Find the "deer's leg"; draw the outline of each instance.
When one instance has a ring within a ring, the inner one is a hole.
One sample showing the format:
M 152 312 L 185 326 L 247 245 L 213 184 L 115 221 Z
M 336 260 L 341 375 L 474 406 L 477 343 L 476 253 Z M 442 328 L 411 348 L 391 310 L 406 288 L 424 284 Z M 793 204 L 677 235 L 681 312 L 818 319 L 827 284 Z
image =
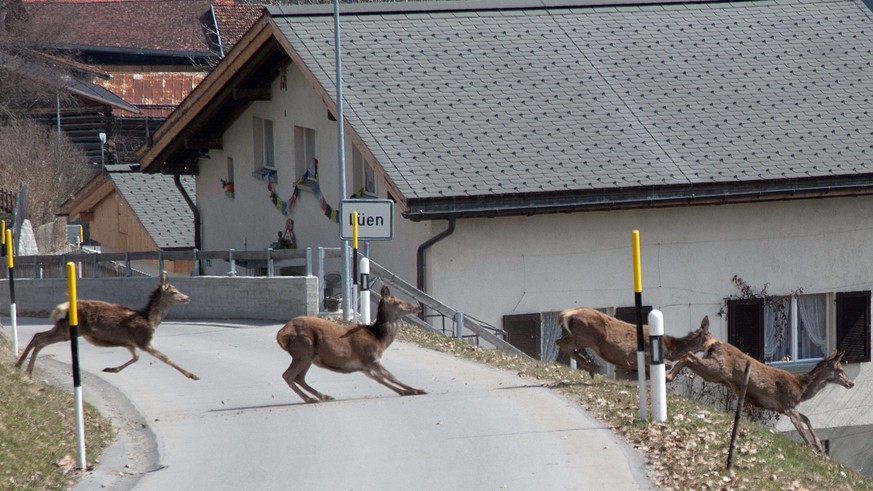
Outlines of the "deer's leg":
M 311 361 L 307 360 L 302 360 L 301 357 L 293 357 L 292 362 L 283 374 L 282 376 L 290 388 L 307 403 L 313 403 L 318 402 L 318 400 L 309 396 L 298 387 L 298 379 L 302 380 L 301 374 L 306 372 L 311 364 Z M 314 394 L 320 394 L 310 387 L 304 381 L 304 386 Z
M 416 395 L 427 394 L 423 390 L 414 388 L 401 382 L 386 369 L 382 364 L 377 361 L 369 368 L 364 370 L 364 373 L 381 384 L 393 390 L 402 396 L 409 395 Z
M 692 354 L 688 353 L 678 362 L 674 365 L 672 367 L 670 371 L 666 376 L 666 382 L 672 382 L 676 375 L 678 375 L 686 365 L 694 362 L 689 359 L 689 357 L 696 361 L 698 359 Z
M 143 348 L 148 353 L 176 369 L 188 378 L 194 380 L 199 380 L 199 377 L 192 373 L 186 370 L 172 362 L 166 355 L 159 351 L 150 344 Z M 128 364 L 132 363 L 137 360 L 131 360 Z
M 300 371 L 294 379 L 294 382 L 301 387 L 316 396 L 319 400 L 324 401 L 329 401 L 335 399 L 331 396 L 321 393 L 306 383 L 305 378 L 311 365 L 307 365 L 304 369 Z
M 31 357 L 26 370 L 27 375 L 31 375 L 34 367 L 35 361 L 40 350 L 46 346 L 60 342 L 70 340 L 69 330 L 64 328 L 57 323 L 54 328 L 48 331 L 35 334 L 22 354 L 14 366 L 20 368 L 27 357 L 29 352 L 32 350 Z
M 103 369 L 104 372 L 115 373 L 119 372 L 128 366 L 138 361 L 139 357 L 134 346 L 125 346 L 129 351 L 133 357 L 129 361 L 117 367 L 108 367 Z
M 795 409 L 794 409 L 785 413 L 789 418 L 804 441 L 807 445 L 815 447 L 819 452 L 824 453 L 824 448 L 822 443 L 812 427 L 810 420 L 804 415 Z M 806 434 L 806 430 L 803 425 L 804 423 L 815 441 L 810 441 Z
M 593 379 L 595 372 L 595 367 L 592 361 L 584 355 L 583 349 L 578 347 L 574 339 L 572 334 L 568 334 L 556 340 L 556 344 L 561 352 L 575 360 L 580 369 L 586 370 Z

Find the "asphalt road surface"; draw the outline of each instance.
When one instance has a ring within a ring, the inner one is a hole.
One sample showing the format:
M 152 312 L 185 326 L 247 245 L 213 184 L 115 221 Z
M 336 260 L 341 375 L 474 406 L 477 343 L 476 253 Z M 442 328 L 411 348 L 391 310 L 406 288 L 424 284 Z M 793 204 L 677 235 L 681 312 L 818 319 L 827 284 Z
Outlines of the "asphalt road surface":
M 130 357 L 124 348 L 97 348 L 80 339 L 84 399 L 112 418 L 120 439 L 102 456 L 87 456 L 92 468 L 75 490 L 97 489 L 151 491 L 182 490 L 612 490 L 653 489 L 639 455 L 571 401 L 514 374 L 399 342 L 388 348 L 382 362 L 404 383 L 428 391 L 426 395 L 401 397 L 359 373 L 343 375 L 312 367 L 307 378 L 311 385 L 338 400 L 305 405 L 280 377 L 291 359 L 274 341 L 279 324 L 252 323 L 166 322 L 158 329 L 155 345 L 178 364 L 201 377 L 191 381 L 171 367 L 143 352 L 139 361 L 117 374 L 103 373 L 101 368 L 120 365 Z M 38 358 L 36 376 L 71 387 L 69 342 L 46 347 Z M 49 328 L 47 319 L 18 319 L 19 344 L 22 350 L 34 333 Z M 9 318 L 3 318 L 5 332 L 11 334 Z

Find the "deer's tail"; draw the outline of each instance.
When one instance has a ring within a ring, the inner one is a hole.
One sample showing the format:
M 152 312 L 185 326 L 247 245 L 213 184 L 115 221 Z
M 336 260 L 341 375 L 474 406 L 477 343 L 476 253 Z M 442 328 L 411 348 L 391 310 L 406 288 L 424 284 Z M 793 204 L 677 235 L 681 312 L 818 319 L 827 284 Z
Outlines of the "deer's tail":
M 304 339 L 309 339 L 310 343 L 314 344 L 316 340 L 311 334 L 311 330 L 307 328 L 306 320 L 295 318 L 284 325 L 277 333 L 276 341 L 283 350 L 287 351 L 292 344 L 298 343 Z
M 565 310 L 560 313 L 558 319 L 559 323 L 567 334 L 573 334 L 569 327 L 569 325 L 573 310 L 570 310 Z
M 66 319 L 68 314 L 69 308 L 69 302 L 64 302 L 57 305 L 50 315 L 50 321 L 57 321 L 62 319 Z

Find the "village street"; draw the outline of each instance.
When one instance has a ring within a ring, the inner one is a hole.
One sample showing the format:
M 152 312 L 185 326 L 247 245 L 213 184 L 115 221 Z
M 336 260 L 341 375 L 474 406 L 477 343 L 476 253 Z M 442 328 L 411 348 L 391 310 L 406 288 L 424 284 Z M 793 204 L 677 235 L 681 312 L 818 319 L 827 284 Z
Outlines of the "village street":
M 313 366 L 307 378 L 310 384 L 338 400 L 319 404 L 305 404 L 288 388 L 281 376 L 291 359 L 274 341 L 279 324 L 166 322 L 158 329 L 155 345 L 179 365 L 201 377 L 199 381 L 188 380 L 171 367 L 143 353 L 139 361 L 117 374 L 101 373 L 102 368 L 121 364 L 130 357 L 125 349 L 97 348 L 80 339 L 84 398 L 112 417 L 121 434 L 117 442 L 76 489 L 151 490 L 181 489 L 240 490 L 336 489 L 371 490 L 445 489 L 466 490 L 497 489 L 617 489 L 652 489 L 638 455 L 572 402 L 513 374 L 402 343 L 394 343 L 382 358 L 387 368 L 405 383 L 426 390 L 428 395 L 401 397 L 359 373 L 342 376 Z M 62 384 L 69 375 L 69 343 L 52 345 L 42 351 L 36 367 L 51 368 L 41 377 L 59 377 Z M 49 327 L 46 319 L 21 319 L 18 327 L 22 350 L 33 334 Z M 8 318 L 3 325 L 9 335 Z

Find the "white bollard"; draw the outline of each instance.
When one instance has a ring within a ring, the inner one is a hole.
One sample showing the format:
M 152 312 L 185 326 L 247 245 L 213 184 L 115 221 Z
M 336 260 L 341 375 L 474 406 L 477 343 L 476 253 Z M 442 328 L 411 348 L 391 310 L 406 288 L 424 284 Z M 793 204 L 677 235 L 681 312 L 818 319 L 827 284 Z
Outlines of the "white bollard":
M 653 421 L 666 421 L 667 417 L 666 384 L 666 375 L 664 361 L 664 348 L 663 337 L 665 332 L 662 312 L 658 310 L 652 310 L 648 316 L 648 320 L 650 340 L 651 363 L 649 372 L 650 376 L 652 407 L 652 417 Z
M 371 322 L 371 318 L 370 309 L 371 305 L 369 283 L 369 278 L 370 268 L 368 258 L 362 257 L 359 264 L 361 284 L 360 288 L 360 309 L 361 323 L 369 325 Z

